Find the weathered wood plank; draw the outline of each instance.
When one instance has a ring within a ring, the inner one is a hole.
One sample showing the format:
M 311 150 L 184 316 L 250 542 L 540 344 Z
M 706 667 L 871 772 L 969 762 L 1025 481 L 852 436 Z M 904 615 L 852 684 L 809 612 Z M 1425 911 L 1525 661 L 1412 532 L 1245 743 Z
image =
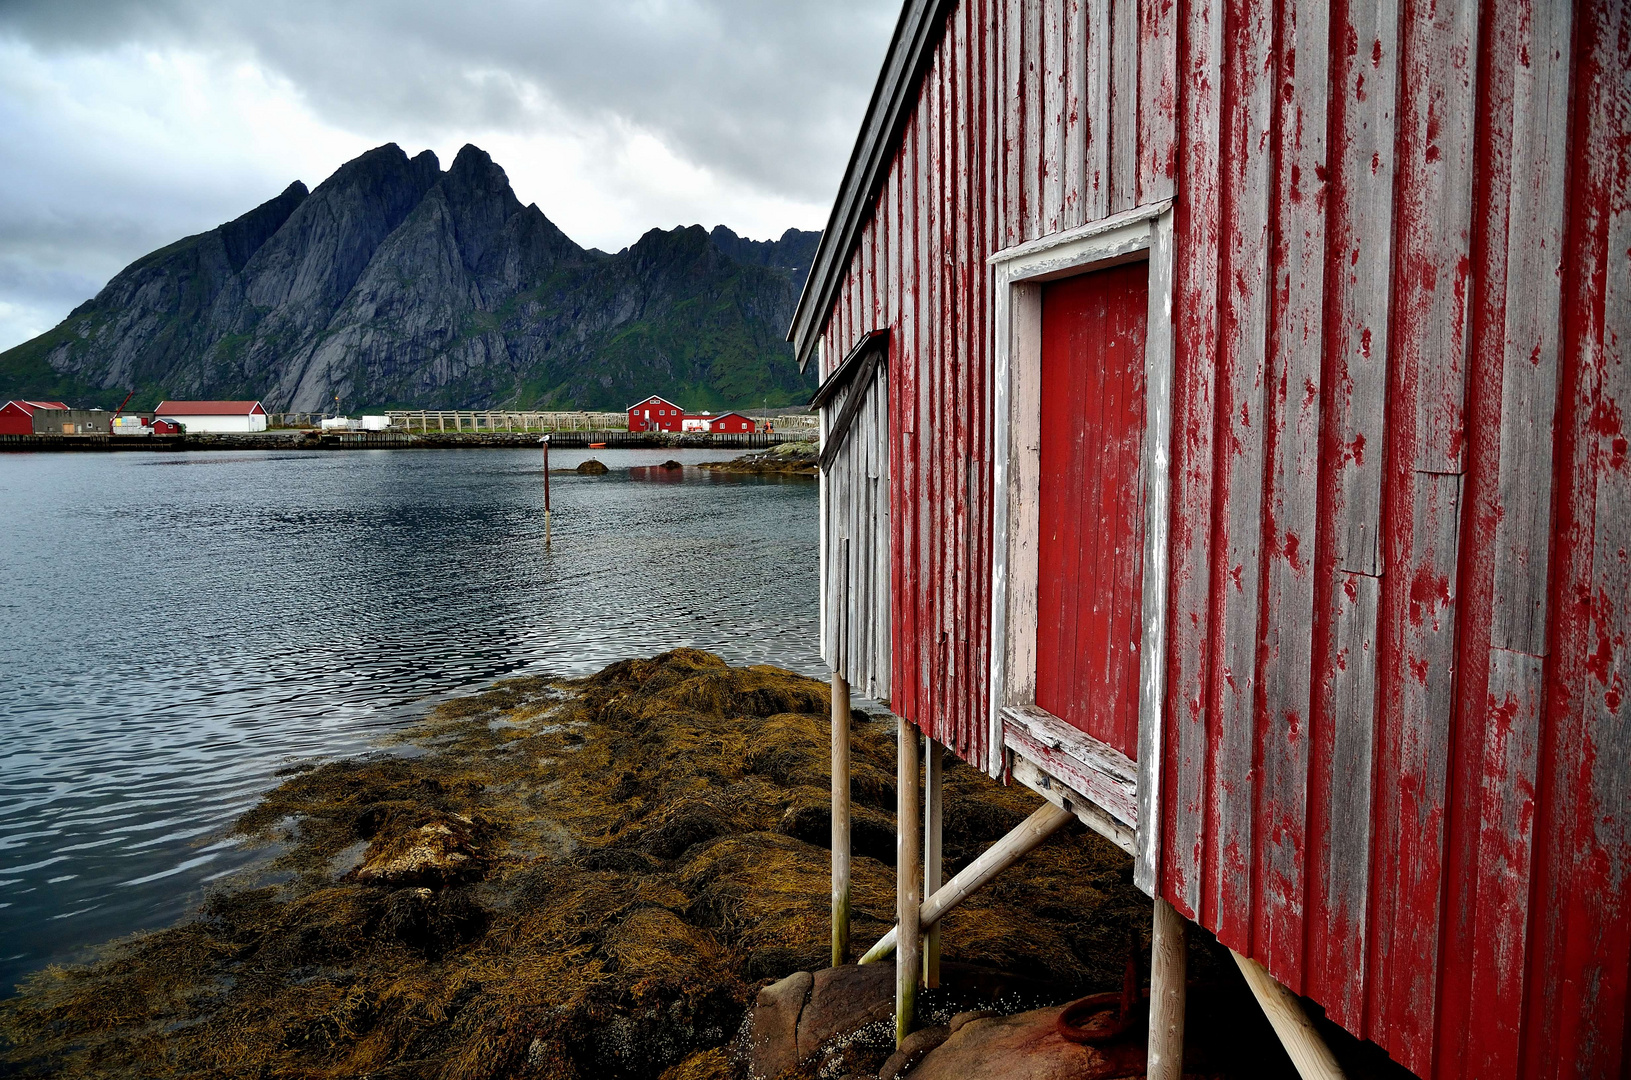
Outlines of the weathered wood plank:
M 1347 5 L 1347 25 L 1338 29 L 1353 45 L 1337 52 L 1333 77 L 1333 201 L 1331 209 L 1332 250 L 1343 273 L 1333 294 L 1334 385 L 1327 390 L 1337 395 L 1339 457 L 1334 463 L 1343 527 L 1336 537 L 1337 568 L 1373 576 L 1382 573 L 1380 535 L 1391 294 L 1396 103 L 1399 63 L 1399 0 L 1380 0 L 1376 4 L 1358 3 Z
M 1010 772 L 1011 779 L 1028 787 L 1053 804 L 1072 813 L 1084 824 L 1131 855 L 1136 851 L 1136 831 L 1109 813 L 1089 798 L 1045 771 L 1025 757 L 1013 754 Z
M 1332 584 L 1335 609 L 1334 671 L 1329 690 L 1331 725 L 1329 837 L 1323 872 L 1329 932 L 1323 939 L 1333 996 L 1320 999 L 1333 1014 L 1340 1012 L 1349 1027 L 1358 1027 L 1363 1007 L 1363 982 L 1353 975 L 1365 971 L 1373 844 L 1372 791 L 1378 698 L 1378 631 L 1380 580 L 1366 575 L 1340 573 Z
M 1519 42 L 1513 76 L 1512 178 L 1508 218 L 1504 361 L 1502 371 L 1498 515 L 1496 520 L 1491 645 L 1540 656 L 1546 654 L 1546 596 L 1551 517 L 1553 419 L 1556 406 L 1561 320 L 1562 259 L 1568 161 L 1569 53 L 1572 26 L 1569 6 L 1540 2 L 1528 6 L 1527 37 Z
M 1110 104 L 1108 129 L 1104 137 L 1107 144 L 1109 198 L 1105 213 L 1117 213 L 1138 204 L 1138 127 L 1140 82 L 1139 55 L 1138 0 L 1108 0 L 1110 10 L 1102 31 L 1110 37 L 1108 76 Z
M 1019 88 L 1023 102 L 1023 129 L 1021 147 L 1021 239 L 1031 239 L 1043 234 L 1044 207 L 1041 189 L 1045 156 L 1043 141 L 1047 116 L 1042 88 L 1044 52 L 1043 25 L 1045 0 L 1021 0 L 1023 17 L 1020 45 L 1021 77 Z
M 1220 313 L 1218 410 L 1224 421 L 1215 465 L 1222 484 L 1221 551 L 1213 569 L 1212 604 L 1218 620 L 1213 647 L 1218 663 L 1211 676 L 1215 810 L 1217 827 L 1212 895 L 1207 902 L 1219 937 L 1237 947 L 1250 947 L 1254 906 L 1255 779 L 1258 624 L 1261 610 L 1265 389 L 1269 280 L 1269 196 L 1274 184 L 1269 150 L 1274 98 L 1273 31 L 1267 2 L 1243 0 L 1233 7 L 1234 31 L 1226 47 L 1222 150 L 1225 213 L 1220 216 L 1221 281 L 1224 310 Z
M 1005 725 L 1004 738 L 1010 748 L 1081 793 L 1130 827 L 1137 828 L 1137 765 L 1123 754 L 1099 740 L 1034 707 L 1012 706 L 1004 710 Z
M 1446 821 L 1453 705 L 1461 476 L 1437 473 L 1410 473 L 1398 480 L 1398 512 L 1410 517 L 1389 540 L 1390 558 L 1402 573 L 1386 585 L 1384 627 L 1390 663 L 1384 670 L 1384 714 L 1392 746 L 1387 765 L 1397 778 L 1386 841 L 1393 874 L 1386 896 L 1393 910 L 1383 933 L 1375 934 L 1379 1001 L 1376 1030 L 1385 1033 L 1393 1055 L 1419 1074 L 1431 1071 L 1437 999 L 1437 963 L 1422 963 L 1421 957 L 1438 957 L 1441 903 L 1447 845 Z
M 1401 354 L 1395 361 L 1407 374 L 1405 387 L 1413 412 L 1413 436 L 1404 444 L 1411 456 L 1397 465 L 1432 472 L 1462 472 L 1465 446 L 1464 406 L 1469 297 L 1471 201 L 1474 171 L 1475 88 L 1478 9 L 1474 3 L 1413 3 L 1406 5 L 1400 55 L 1399 176 L 1395 237 L 1400 284 L 1393 339 Z
M 1162 833 L 1162 802 L 1166 739 L 1166 688 L 1168 628 L 1168 581 L 1171 535 L 1173 404 L 1173 217 L 1169 211 L 1152 222 L 1150 257 L 1150 308 L 1146 336 L 1146 418 L 1141 467 L 1144 479 L 1145 549 L 1142 562 L 1140 667 L 1138 813 L 1144 827 L 1139 830 L 1133 882 L 1151 896 L 1157 896 Z
M 1003 178 L 1001 229 L 1004 248 L 1027 240 L 1023 228 L 1023 184 L 1021 174 L 1024 146 L 1023 45 L 1025 0 L 1000 0 L 1005 5 L 1000 28 L 1001 44 L 999 83 L 1002 89 L 1000 155 L 1000 174 Z
M 1275 122 L 1279 151 L 1275 180 L 1274 281 L 1267 426 L 1268 489 L 1265 501 L 1265 636 L 1259 677 L 1263 701 L 1261 834 L 1258 847 L 1260 889 L 1255 936 L 1261 955 L 1296 959 L 1277 964 L 1277 974 L 1294 990 L 1304 992 L 1304 908 L 1308 885 L 1307 850 L 1315 585 L 1313 564 L 1319 523 L 1318 487 L 1321 425 L 1326 255 L 1328 47 L 1330 5 L 1319 0 L 1293 0 L 1280 9 L 1279 93 Z
M 1544 711 L 1544 672 L 1542 659 L 1494 647 L 1490 650 L 1486 721 L 1481 777 L 1480 809 L 1476 841 L 1479 884 L 1473 917 L 1471 980 L 1477 996 L 1477 1037 L 1468 1041 L 1464 1073 L 1476 1076 L 1514 1075 L 1518 1067 L 1521 1042 L 1523 988 L 1527 966 L 1527 937 L 1541 718 Z
M 1190 44 L 1179 97 L 1183 110 L 1176 123 L 1184 135 L 1177 158 L 1178 188 L 1188 194 L 1178 208 L 1174 246 L 1177 259 L 1175 291 L 1185 298 L 1175 309 L 1175 365 L 1172 569 L 1172 638 L 1167 708 L 1174 733 L 1173 783 L 1166 804 L 1162 895 L 1186 917 L 1202 919 L 1202 855 L 1209 747 L 1207 740 L 1207 664 L 1211 637 L 1210 586 L 1215 414 L 1212 393 L 1218 334 L 1217 328 L 1220 209 L 1219 135 L 1223 13 L 1196 4 L 1183 12 L 1188 23 L 1180 30 Z
M 1591 644 L 1582 713 L 1579 806 L 1573 811 L 1578 832 L 1579 885 L 1572 894 L 1571 937 L 1591 943 L 1592 955 L 1580 959 L 1579 972 L 1561 996 L 1563 1046 L 1583 1047 L 1578 1075 L 1610 1071 L 1617 1049 L 1622 1073 L 1631 1059 L 1631 1033 L 1613 1011 L 1631 1007 L 1631 790 L 1631 624 L 1631 468 L 1627 461 L 1626 415 L 1631 415 L 1631 139 L 1631 78 L 1631 5 L 1605 6 L 1602 29 L 1603 108 L 1595 121 L 1618 136 L 1599 145 L 1608 176 L 1603 267 L 1599 396 L 1590 420 L 1596 475 L 1591 497 L 1593 522 L 1588 640 Z
M 1178 69 L 1177 54 L 1179 5 L 1166 0 L 1137 0 L 1138 75 L 1137 106 L 1138 202 L 1149 203 L 1174 198 L 1178 172 L 1177 161 Z
M 1082 214 L 1074 224 L 1101 219 L 1110 213 L 1111 156 L 1113 151 L 1111 123 L 1112 92 L 1110 49 L 1111 0 L 1087 0 L 1087 7 L 1082 18 L 1083 48 L 1076 50 L 1078 67 L 1085 63 L 1084 126 L 1087 143 L 1083 164 L 1082 189 Z
M 1064 204 L 1058 227 L 1068 229 L 1079 225 L 1090 216 L 1091 192 L 1091 146 L 1096 135 L 1091 123 L 1090 80 L 1093 73 L 1091 57 L 1094 45 L 1089 35 L 1090 9 L 1106 0 L 1066 0 L 1065 39 L 1063 43 L 1065 64 L 1063 169 Z
M 1062 216 L 1067 197 L 1066 165 L 1069 158 L 1066 142 L 1070 128 L 1067 106 L 1069 69 L 1077 64 L 1067 64 L 1066 47 L 1072 8 L 1080 8 L 1081 0 L 1041 0 L 1039 48 L 1042 65 L 1037 73 L 1041 124 L 1040 171 L 1041 203 L 1037 230 L 1042 236 L 1062 229 Z

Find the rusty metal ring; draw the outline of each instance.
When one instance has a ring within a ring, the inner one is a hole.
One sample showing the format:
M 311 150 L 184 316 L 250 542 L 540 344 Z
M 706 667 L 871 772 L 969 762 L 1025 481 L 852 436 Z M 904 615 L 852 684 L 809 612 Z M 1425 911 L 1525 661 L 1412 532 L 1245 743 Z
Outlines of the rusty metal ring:
M 1124 996 L 1120 991 L 1089 995 L 1065 1006 L 1056 1020 L 1056 1029 L 1061 1038 L 1073 1043 L 1099 1045 L 1111 1042 L 1127 1032 L 1132 1026 L 1136 1010 L 1124 1008 Z

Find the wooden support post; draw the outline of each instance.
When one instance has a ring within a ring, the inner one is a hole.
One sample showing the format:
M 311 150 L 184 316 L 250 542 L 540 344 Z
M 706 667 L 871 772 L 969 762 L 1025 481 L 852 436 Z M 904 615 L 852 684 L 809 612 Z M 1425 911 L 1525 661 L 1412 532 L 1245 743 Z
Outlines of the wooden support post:
M 924 897 L 933 897 L 942 885 L 942 781 L 944 747 L 925 735 L 924 798 Z M 924 938 L 923 985 L 931 990 L 940 986 L 940 926 L 937 920 L 928 923 Z
M 1151 1080 L 1181 1080 L 1183 1065 L 1187 964 L 1187 922 L 1167 901 L 1157 897 L 1154 902 L 1152 937 L 1148 1063 L 1147 1077 Z
M 946 913 L 1004 869 L 1032 850 L 1061 827 L 1076 819 L 1073 813 L 1049 802 L 995 843 L 926 901 L 920 910 L 919 926 L 934 926 Z M 899 926 L 888 931 L 857 963 L 873 963 L 891 954 L 896 948 Z
M 1309 1019 L 1298 997 L 1288 988 L 1273 978 L 1262 965 L 1231 950 L 1231 954 L 1303 1080 L 1343 1080 L 1344 1074 L 1328 1047 Z
M 919 825 L 920 744 L 918 730 L 904 718 L 898 718 L 897 823 L 897 916 L 898 944 L 896 962 L 896 1026 L 897 1048 L 913 1030 L 921 964 L 920 917 L 921 913 L 922 849 Z
M 836 968 L 847 962 L 849 950 L 851 835 L 850 789 L 850 695 L 847 679 L 835 669 L 831 678 L 831 742 L 832 746 L 831 791 L 831 965 Z

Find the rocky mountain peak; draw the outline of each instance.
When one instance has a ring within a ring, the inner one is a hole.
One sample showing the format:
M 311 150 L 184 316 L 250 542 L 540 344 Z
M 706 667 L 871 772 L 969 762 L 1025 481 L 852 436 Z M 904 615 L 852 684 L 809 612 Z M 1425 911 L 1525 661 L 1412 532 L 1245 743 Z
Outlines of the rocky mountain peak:
M 0 396 L 68 397 L 86 405 L 113 402 L 135 387 L 138 407 L 166 397 L 261 398 L 274 412 L 387 406 L 613 408 L 653 391 L 704 408 L 792 403 L 809 393 L 783 338 L 817 235 L 791 231 L 777 241 L 747 241 L 726 228 L 653 229 L 616 256 L 580 248 L 534 205 L 522 206 L 504 170 L 477 146 L 463 146 L 445 173 L 430 150 L 410 158 L 397 144 L 385 144 L 347 162 L 312 190 L 298 182 L 238 219 L 140 258 L 55 329 L 0 356 Z

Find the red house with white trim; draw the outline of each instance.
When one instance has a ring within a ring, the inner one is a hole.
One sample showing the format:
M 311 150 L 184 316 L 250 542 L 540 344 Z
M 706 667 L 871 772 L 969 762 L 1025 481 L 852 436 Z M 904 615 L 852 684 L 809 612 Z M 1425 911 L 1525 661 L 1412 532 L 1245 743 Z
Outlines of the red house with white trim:
M 628 431 L 633 432 L 657 431 L 680 432 L 686 413 L 679 406 L 657 395 L 653 395 L 628 407 Z

